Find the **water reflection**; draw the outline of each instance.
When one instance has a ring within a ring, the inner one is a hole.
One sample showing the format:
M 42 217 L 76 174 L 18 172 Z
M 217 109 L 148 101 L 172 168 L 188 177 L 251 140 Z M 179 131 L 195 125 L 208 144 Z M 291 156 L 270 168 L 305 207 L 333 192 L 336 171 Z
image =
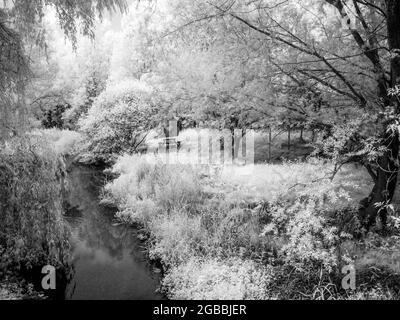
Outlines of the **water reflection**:
M 163 299 L 161 295 L 155 292 L 159 285 L 159 276 L 151 271 L 151 267 L 143 253 L 144 249 L 137 237 L 137 231 L 126 226 L 116 225 L 113 219 L 114 214 L 113 210 L 100 206 L 98 197 L 100 188 L 104 183 L 104 178 L 100 172 L 86 167 L 73 167 L 69 173 L 66 218 L 71 227 L 72 259 L 72 263 L 74 270 L 72 277 L 65 290 L 65 299 Z

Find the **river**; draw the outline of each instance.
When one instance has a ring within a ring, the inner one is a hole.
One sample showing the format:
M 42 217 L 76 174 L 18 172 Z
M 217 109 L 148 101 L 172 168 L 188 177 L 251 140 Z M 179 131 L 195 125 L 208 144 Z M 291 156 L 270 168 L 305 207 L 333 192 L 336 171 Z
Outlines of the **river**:
M 71 241 L 72 270 L 69 281 L 60 286 L 62 292 L 57 292 L 58 297 L 75 300 L 110 299 L 122 300 L 161 299 L 165 298 L 157 292 L 160 282 L 159 270 L 150 264 L 146 255 L 144 244 L 138 238 L 139 231 L 134 228 L 118 224 L 114 218 L 115 210 L 99 205 L 99 197 L 101 189 L 105 182 L 105 176 L 98 170 L 81 166 L 71 166 L 68 175 L 68 191 L 66 197 L 67 206 L 65 218 L 72 230 Z

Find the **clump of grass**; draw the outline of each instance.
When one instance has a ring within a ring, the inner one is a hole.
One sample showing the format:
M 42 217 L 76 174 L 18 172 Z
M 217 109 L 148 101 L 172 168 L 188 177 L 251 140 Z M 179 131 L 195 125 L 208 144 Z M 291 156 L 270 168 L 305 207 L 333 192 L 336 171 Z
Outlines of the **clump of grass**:
M 120 217 L 130 217 L 132 222 L 136 222 L 146 224 L 151 221 L 151 216 L 156 214 L 161 211 L 165 213 L 183 209 L 187 211 L 194 212 L 203 200 L 203 196 L 197 173 L 190 165 L 174 165 L 168 166 L 159 161 L 151 162 L 140 156 L 135 155 L 131 156 L 123 156 L 113 168 L 112 173 L 120 176 L 105 187 L 105 197 L 103 201 L 108 201 L 115 202 L 121 209 Z M 138 210 L 140 208 L 145 210 Z
M 170 214 L 160 215 L 153 219 L 149 227 L 149 231 L 152 236 L 152 242 L 149 253 L 151 258 L 155 259 L 159 259 L 166 268 L 177 266 L 183 263 L 194 256 L 205 255 L 209 254 L 208 250 L 210 247 L 208 242 L 207 233 L 200 227 L 200 216 L 190 216 L 186 213 L 181 211 L 175 211 Z
M 164 279 L 163 284 L 169 298 L 173 299 L 218 300 L 216 299 L 233 300 L 242 300 L 270 299 L 274 296 L 269 292 L 268 288 L 274 277 L 272 268 L 263 267 L 250 260 L 243 260 L 235 258 L 222 261 L 215 259 L 209 259 L 205 260 L 193 258 L 170 270 Z

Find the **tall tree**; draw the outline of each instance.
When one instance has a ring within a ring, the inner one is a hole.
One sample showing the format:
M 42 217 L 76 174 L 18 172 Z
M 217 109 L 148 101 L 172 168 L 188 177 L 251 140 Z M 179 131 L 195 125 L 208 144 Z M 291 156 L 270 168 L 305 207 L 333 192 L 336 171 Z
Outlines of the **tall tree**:
M 384 219 L 394 194 L 399 166 L 399 137 L 398 128 L 400 108 L 399 104 L 400 58 L 400 2 L 395 0 L 308 0 L 304 1 L 284 0 L 273 0 L 239 1 L 213 0 L 206 3 L 195 2 L 191 11 L 186 8 L 184 26 L 220 19 L 229 22 L 239 33 L 240 37 L 249 40 L 258 38 L 270 48 L 266 57 L 287 80 L 281 82 L 282 86 L 289 84 L 305 88 L 321 99 L 321 114 L 325 113 L 331 131 L 333 125 L 346 124 L 348 129 L 344 138 L 333 149 L 339 145 L 341 149 L 335 160 L 341 163 L 356 161 L 363 163 L 374 181 L 374 186 L 369 196 L 361 202 L 360 217 L 366 227 L 371 227 L 379 213 Z

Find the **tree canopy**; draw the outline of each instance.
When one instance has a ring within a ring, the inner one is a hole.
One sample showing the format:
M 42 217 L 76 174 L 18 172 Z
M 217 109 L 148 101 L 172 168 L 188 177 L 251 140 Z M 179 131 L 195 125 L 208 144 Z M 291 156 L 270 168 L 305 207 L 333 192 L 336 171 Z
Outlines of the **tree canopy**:
M 67 127 L 92 132 L 96 127 L 96 110 L 108 100 L 107 114 L 117 122 L 118 117 L 129 117 L 120 105 L 122 97 L 115 94 L 115 88 L 129 88 L 132 99 L 139 99 L 159 121 L 173 117 L 182 117 L 187 125 L 194 122 L 212 128 L 252 128 L 264 130 L 272 126 L 308 128 L 321 132 L 315 146 L 319 153 L 333 158 L 339 166 L 349 162 L 359 162 L 365 166 L 377 185 L 363 204 L 367 221 L 391 202 L 399 168 L 398 153 L 398 132 L 400 64 L 400 41 L 398 20 L 400 5 L 394 0 L 296 0 L 213 1 L 165 0 L 135 2 L 128 6 L 123 0 L 97 1 L 22 1 L 4 2 L 1 10 L 0 33 L 2 40 L 0 85 L 7 86 L 8 100 L 24 106 L 20 95 L 11 94 L 23 88 L 29 68 L 27 49 L 33 38 L 37 48 L 46 48 L 47 56 L 31 50 L 30 55 L 35 58 L 31 68 L 35 76 L 24 96 L 31 107 L 39 113 L 58 108 L 65 111 L 63 117 Z M 98 23 L 96 19 L 104 17 L 104 11 L 117 11 L 127 12 L 121 19 L 119 28 L 114 28 L 110 22 Z M 70 40 L 63 43 L 58 37 L 63 34 Z M 375 209 L 373 203 L 383 203 L 383 208 Z M 129 123 L 123 127 L 130 132 Z M 139 112 L 130 105 L 131 112 Z
M 31 1 L 25 0 L 15 0 L 11 1 L 3 0 L 0 9 L 0 79 L 1 92 L 0 96 L 2 129 L 14 131 L 21 126 L 21 119 L 26 112 L 24 108 L 25 102 L 22 97 L 25 86 L 30 77 L 29 60 L 25 48 L 26 43 L 46 47 L 45 36 L 45 28 L 42 21 L 49 7 L 55 10 L 60 26 L 64 33 L 72 42 L 75 48 L 78 31 L 89 37 L 94 37 L 94 26 L 97 15 L 101 18 L 104 12 L 118 10 L 123 11 L 127 8 L 125 0 L 58 1 L 40 0 Z

